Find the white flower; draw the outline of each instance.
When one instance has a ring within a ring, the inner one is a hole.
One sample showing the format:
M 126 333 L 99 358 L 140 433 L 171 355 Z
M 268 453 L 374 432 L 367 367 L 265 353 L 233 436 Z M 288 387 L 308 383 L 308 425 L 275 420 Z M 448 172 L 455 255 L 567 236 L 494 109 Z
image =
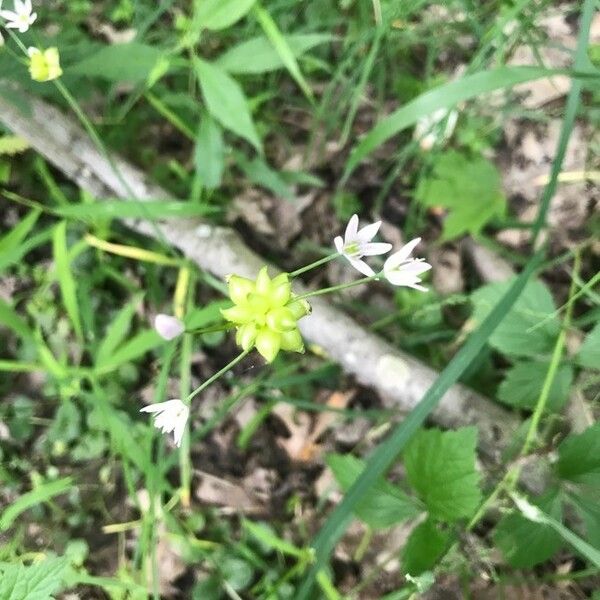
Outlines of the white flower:
M 431 265 L 424 261 L 424 259 L 415 259 L 410 256 L 415 247 L 421 240 L 421 238 L 416 238 L 406 244 L 398 251 L 389 257 L 386 261 L 383 269 L 385 278 L 392 284 L 398 286 L 405 286 L 426 292 L 428 289 L 420 285 L 421 282 L 420 275 L 431 269 Z
M 391 244 L 385 243 L 375 243 L 371 242 L 377 233 L 381 225 L 381 221 L 365 226 L 358 232 L 358 227 L 359 221 L 358 217 L 355 213 L 349 221 L 345 231 L 344 238 L 337 236 L 334 240 L 335 246 L 339 254 L 343 256 L 360 272 L 367 276 L 372 276 L 375 274 L 372 268 L 367 265 L 362 259 L 363 256 L 373 256 L 387 253 L 392 248 Z
M 32 5 L 31 0 L 14 0 L 14 11 L 6 10 L 0 10 L 0 16 L 8 22 L 4 25 L 8 28 L 18 29 L 20 33 L 25 33 L 37 18 L 37 14 L 32 12 Z
M 166 340 L 171 340 L 177 337 L 185 331 L 185 327 L 181 320 L 173 316 L 164 314 L 159 314 L 155 317 L 154 324 L 154 328 L 161 337 Z
M 186 424 L 189 416 L 189 409 L 180 399 L 173 399 L 165 402 L 150 405 L 141 409 L 140 412 L 155 413 L 154 426 L 163 433 L 173 433 L 174 442 L 179 447 L 181 443 Z
M 434 146 L 436 142 L 443 142 L 450 138 L 455 128 L 459 113 L 455 110 L 448 110 L 443 108 L 437 110 L 432 113 L 420 118 L 417 122 L 414 132 L 414 137 L 419 143 L 420 147 L 424 150 L 429 150 Z M 442 132 L 442 125 L 445 120 L 445 126 Z

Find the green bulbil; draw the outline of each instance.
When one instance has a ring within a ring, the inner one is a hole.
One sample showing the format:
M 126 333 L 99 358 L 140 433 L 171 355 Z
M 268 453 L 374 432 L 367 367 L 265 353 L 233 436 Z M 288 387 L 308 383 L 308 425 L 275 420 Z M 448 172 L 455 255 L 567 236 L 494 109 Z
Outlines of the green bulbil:
M 262 267 L 255 281 L 232 274 L 227 280 L 230 297 L 234 305 L 221 311 L 224 318 L 237 326 L 236 343 L 247 351 L 254 347 L 270 364 L 281 350 L 299 352 L 304 352 L 304 344 L 296 323 L 310 312 L 310 304 L 305 300 L 296 298 L 292 292 L 288 274 L 283 273 L 271 279 L 267 272 L 267 267 Z

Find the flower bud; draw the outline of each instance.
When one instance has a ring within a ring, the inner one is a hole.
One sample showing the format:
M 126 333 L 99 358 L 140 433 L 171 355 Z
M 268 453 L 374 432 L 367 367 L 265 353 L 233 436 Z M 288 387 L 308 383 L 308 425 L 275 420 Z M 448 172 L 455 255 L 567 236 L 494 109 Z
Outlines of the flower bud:
M 177 318 L 173 316 L 164 314 L 159 314 L 155 317 L 154 324 L 154 328 L 162 338 L 169 341 L 177 337 L 183 333 L 185 329 L 184 324 Z
M 272 363 L 279 351 L 281 346 L 281 335 L 267 328 L 266 328 L 259 331 L 256 337 L 255 343 L 257 351 L 263 356 L 268 363 Z
M 52 47 L 42 51 L 34 47 L 28 48 L 29 62 L 29 71 L 32 79 L 39 82 L 47 82 L 59 78 L 62 74 L 62 70 L 59 63 L 59 55 L 57 47 Z

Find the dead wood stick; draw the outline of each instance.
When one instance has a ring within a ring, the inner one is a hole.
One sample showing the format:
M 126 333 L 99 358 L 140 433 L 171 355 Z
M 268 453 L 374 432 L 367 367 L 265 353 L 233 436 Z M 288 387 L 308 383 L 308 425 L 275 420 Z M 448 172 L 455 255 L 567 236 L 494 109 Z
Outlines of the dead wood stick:
M 97 198 L 118 197 L 126 200 L 133 196 L 140 200 L 167 199 L 168 193 L 150 182 L 144 174 L 123 160 L 114 157 L 113 162 L 122 176 L 118 177 L 110 163 L 81 127 L 52 106 L 39 100 L 22 97 L 22 101 L 14 102 L 18 92 L 10 92 L 11 101 L 0 95 L 0 120 L 16 134 L 22 137 L 68 177 Z M 359 382 L 378 391 L 386 406 L 397 411 L 400 416 L 413 408 L 437 378 L 437 372 L 368 331 L 332 305 L 330 300 L 313 298 L 313 314 L 299 322 L 305 339 L 319 346 Z M 201 268 L 221 278 L 231 273 L 253 277 L 265 261 L 248 248 L 234 231 L 190 219 L 157 223 L 165 239 Z M 490 459 L 497 461 L 501 452 L 510 443 L 519 423 L 517 417 L 481 395 L 458 383 L 448 391 L 431 418 L 447 429 L 474 423 L 479 429 L 480 448 Z M 146 221 L 129 219 L 124 222 L 134 230 L 154 237 L 157 230 Z

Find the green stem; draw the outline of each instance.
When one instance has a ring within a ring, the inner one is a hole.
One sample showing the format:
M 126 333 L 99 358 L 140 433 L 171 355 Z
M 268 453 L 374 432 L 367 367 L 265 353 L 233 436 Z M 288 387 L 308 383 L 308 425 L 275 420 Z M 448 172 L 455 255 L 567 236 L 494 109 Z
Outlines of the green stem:
M 321 295 L 334 292 L 339 291 L 360 285 L 369 281 L 375 280 L 379 278 L 382 274 L 378 274 L 371 276 L 362 278 L 353 282 L 338 285 L 327 288 L 325 288 L 311 292 L 308 292 L 299 296 L 295 297 L 294 300 L 299 300 Z
M 250 353 L 251 349 L 244 351 L 235 358 L 229 363 L 216 373 L 204 382 L 197 388 L 190 393 L 186 398 L 184 402 L 188 403 L 197 395 L 219 378 L 240 362 L 244 358 Z
M 337 252 L 332 254 L 318 260 L 292 272 L 288 275 L 292 278 L 296 277 L 301 274 L 327 263 L 339 256 Z
M 211 327 L 192 329 L 186 329 L 184 332 L 188 334 L 201 335 L 208 333 L 218 332 L 223 331 L 227 331 L 235 327 L 236 325 L 232 323 L 225 323 L 217 325 Z

